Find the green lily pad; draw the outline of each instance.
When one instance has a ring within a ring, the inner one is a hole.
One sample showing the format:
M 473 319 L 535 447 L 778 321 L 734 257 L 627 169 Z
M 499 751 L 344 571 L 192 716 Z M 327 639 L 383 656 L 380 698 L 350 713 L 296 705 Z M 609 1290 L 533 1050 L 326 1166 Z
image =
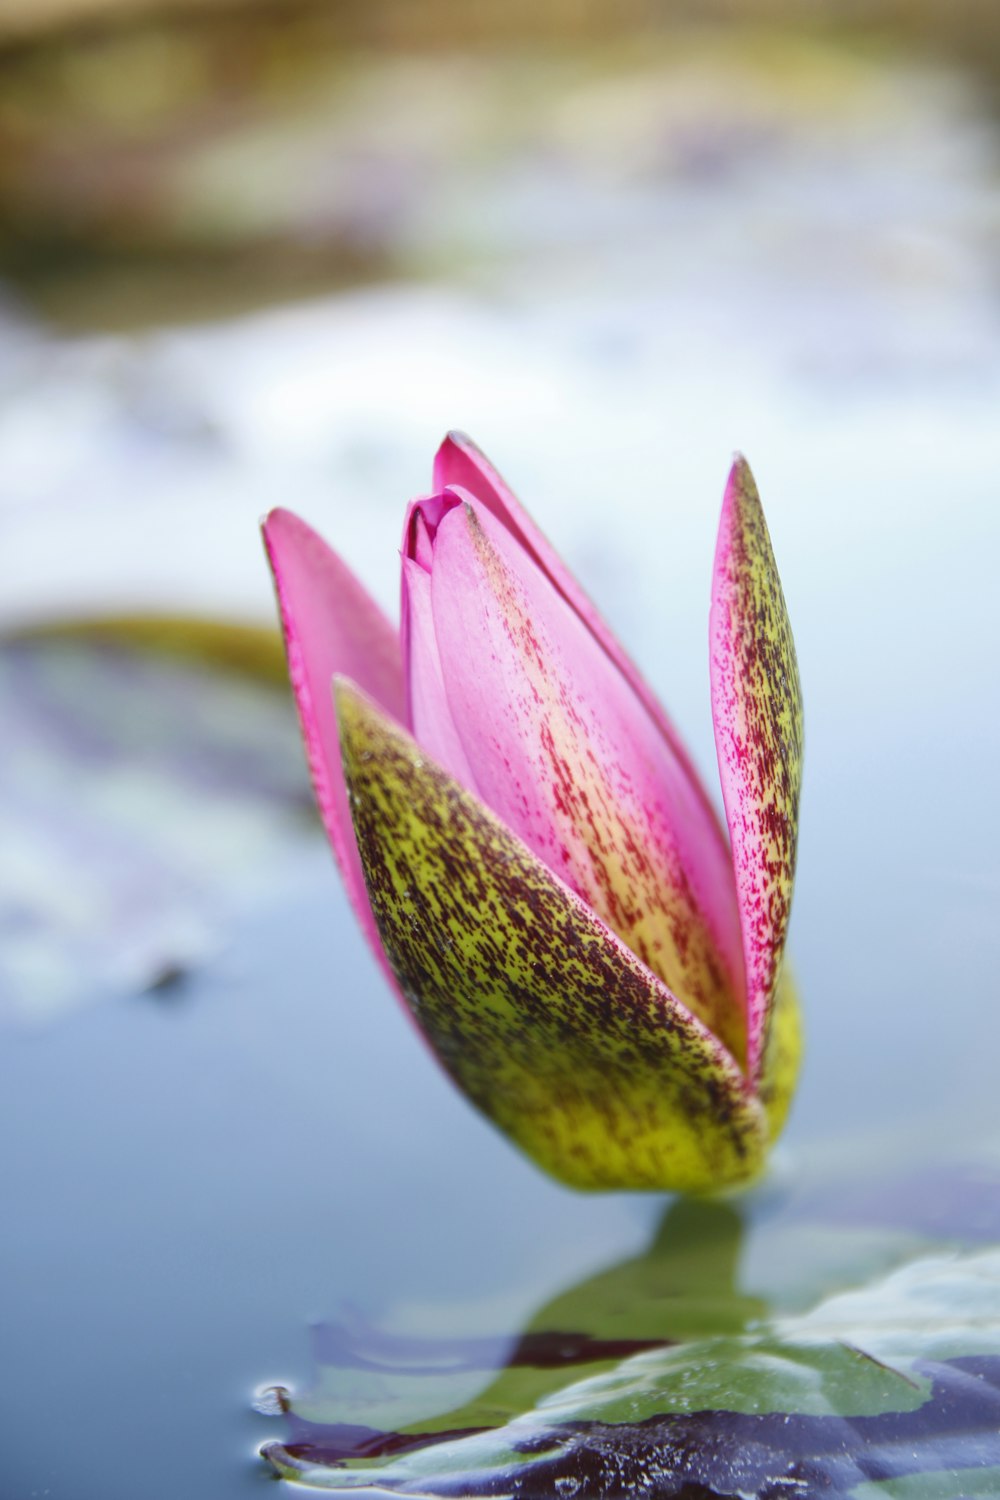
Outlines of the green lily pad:
M 936 1193 L 937 1175 L 836 1185 L 822 1193 L 788 1192 L 732 1201 L 674 1203 L 648 1252 L 564 1292 L 513 1339 L 393 1336 L 351 1317 L 316 1330 L 317 1382 L 299 1397 L 278 1389 L 273 1398 L 288 1428 L 284 1442 L 268 1444 L 264 1454 L 278 1475 L 316 1488 L 428 1496 L 609 1497 L 769 1500 L 785 1495 L 936 1500 L 995 1493 L 983 1475 L 1000 1473 L 1000 1253 L 997 1214 L 985 1225 L 979 1193 L 996 1202 L 997 1168 L 987 1163 L 948 1174 L 952 1217 L 947 1239 L 928 1228 L 921 1206 Z
M 0 1016 L 34 1020 L 65 1011 L 89 999 L 165 986 L 223 946 L 235 914 L 263 893 L 315 832 L 314 818 L 287 688 L 272 680 L 277 649 L 273 633 L 169 622 L 118 623 L 102 633 L 96 627 L 7 642 L 0 650 L 0 922 Z

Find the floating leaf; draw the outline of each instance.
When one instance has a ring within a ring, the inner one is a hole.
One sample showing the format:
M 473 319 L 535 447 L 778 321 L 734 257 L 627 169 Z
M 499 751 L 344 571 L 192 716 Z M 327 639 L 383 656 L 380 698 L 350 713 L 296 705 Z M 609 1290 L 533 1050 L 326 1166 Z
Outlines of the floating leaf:
M 0 650 L 0 909 L 0 1015 L 37 1019 L 101 995 L 135 991 L 169 982 L 219 949 L 238 908 L 315 829 L 294 719 L 285 690 L 269 683 L 276 644 L 274 633 L 181 622 L 142 622 L 133 646 L 129 621 L 87 627 L 80 640 L 65 631 L 7 642 Z
M 902 1181 L 895 1192 L 859 1196 L 858 1184 L 827 1193 L 822 1211 L 805 1195 L 771 1203 L 676 1202 L 648 1252 L 572 1288 L 546 1307 L 519 1338 L 392 1338 L 353 1319 L 317 1330 L 318 1385 L 298 1399 L 282 1395 L 288 1435 L 264 1451 L 276 1473 L 317 1488 L 427 1496 L 600 1497 L 772 1500 L 788 1495 L 939 1500 L 996 1492 L 975 1486 L 1000 1463 L 1000 1248 L 937 1246 L 908 1225 L 931 1184 Z M 776 1290 L 773 1305 L 741 1287 L 740 1265 L 751 1245 L 769 1266 Z M 952 1192 L 954 1237 L 962 1239 L 976 1183 L 996 1189 L 996 1170 L 951 1176 L 967 1189 L 964 1200 Z M 811 1279 L 815 1292 L 801 1310 L 789 1310 Z M 974 1210 L 969 1240 L 979 1238 L 983 1216 Z M 805 1279 L 783 1273 L 797 1262 L 806 1264 Z

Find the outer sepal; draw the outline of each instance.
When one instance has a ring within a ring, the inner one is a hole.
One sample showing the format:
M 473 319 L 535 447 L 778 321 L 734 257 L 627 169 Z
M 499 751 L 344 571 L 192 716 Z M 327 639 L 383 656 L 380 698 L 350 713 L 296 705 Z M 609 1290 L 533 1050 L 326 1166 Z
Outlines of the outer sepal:
M 568 888 L 469 792 L 465 791 L 348 680 L 337 679 L 335 690 L 344 772 L 369 899 L 384 950 L 407 1000 L 444 1067 L 476 1106 L 550 1173 L 576 1187 L 707 1190 L 749 1178 L 760 1169 L 770 1137 L 766 1113 L 726 1049 Z

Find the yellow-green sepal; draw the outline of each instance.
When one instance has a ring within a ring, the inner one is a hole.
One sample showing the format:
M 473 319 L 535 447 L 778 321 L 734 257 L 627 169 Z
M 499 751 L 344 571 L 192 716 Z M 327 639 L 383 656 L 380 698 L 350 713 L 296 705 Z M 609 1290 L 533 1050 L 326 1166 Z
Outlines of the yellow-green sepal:
M 751 1178 L 762 1168 L 771 1136 L 767 1111 L 727 1050 L 566 886 L 472 795 L 425 755 L 411 737 L 344 678 L 334 684 L 344 771 L 366 887 L 385 954 L 422 1029 L 447 1072 L 475 1105 L 544 1169 L 577 1188 L 707 1191 Z

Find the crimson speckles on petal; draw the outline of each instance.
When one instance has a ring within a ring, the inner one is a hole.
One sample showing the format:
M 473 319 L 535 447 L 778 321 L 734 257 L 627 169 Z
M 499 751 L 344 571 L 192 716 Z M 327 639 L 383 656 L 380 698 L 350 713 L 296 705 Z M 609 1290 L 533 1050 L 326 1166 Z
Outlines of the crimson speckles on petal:
M 466 439 L 452 435 L 437 454 L 434 496 L 412 503 L 404 527 L 400 638 L 320 540 L 296 519 L 278 511 L 264 525 L 310 762 L 332 842 L 366 932 L 443 1065 L 475 1104 L 549 1171 L 578 1186 L 703 1188 L 744 1179 L 758 1170 L 789 1106 L 801 1046 L 795 993 L 780 975 L 793 873 L 800 769 L 801 718 L 790 630 L 759 503 L 745 464 L 734 468 L 723 506 L 711 615 L 713 707 L 732 850 L 675 731 L 600 617 L 490 465 Z M 337 710 L 322 697 L 337 676 Z
M 731 838 L 742 925 L 748 996 L 748 1062 L 752 1077 L 758 1074 L 767 1042 L 768 1018 L 786 937 L 795 867 L 802 760 L 802 703 L 794 642 L 760 500 L 749 468 L 741 458 L 734 464 L 725 495 L 716 554 L 710 631 L 713 714 L 722 785 Z

